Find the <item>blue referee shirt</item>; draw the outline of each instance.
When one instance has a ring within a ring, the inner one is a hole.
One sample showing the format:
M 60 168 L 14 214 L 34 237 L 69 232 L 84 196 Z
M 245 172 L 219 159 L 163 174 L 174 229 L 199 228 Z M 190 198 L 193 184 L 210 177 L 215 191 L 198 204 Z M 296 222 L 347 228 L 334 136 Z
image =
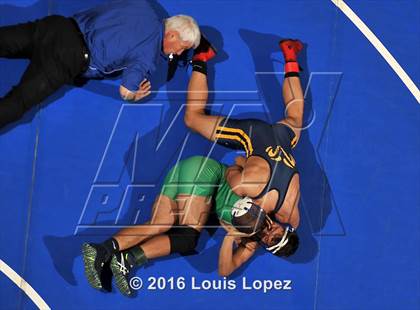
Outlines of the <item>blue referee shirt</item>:
M 138 91 L 140 82 L 145 78 L 149 78 L 151 72 L 154 71 L 161 56 L 164 27 L 163 22 L 147 1 L 141 0 L 121 0 L 112 1 L 79 13 L 73 16 L 85 38 L 91 56 L 89 68 L 83 75 L 88 78 L 104 78 L 108 75 L 122 70 L 122 85 L 130 91 Z

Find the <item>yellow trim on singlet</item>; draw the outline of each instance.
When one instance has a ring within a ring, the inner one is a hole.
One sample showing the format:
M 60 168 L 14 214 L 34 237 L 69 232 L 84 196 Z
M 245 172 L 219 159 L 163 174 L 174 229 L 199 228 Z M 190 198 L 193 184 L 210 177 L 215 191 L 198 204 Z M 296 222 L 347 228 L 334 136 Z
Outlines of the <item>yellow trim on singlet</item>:
M 251 140 L 247 134 L 241 129 L 233 128 L 218 126 L 217 129 L 219 131 L 226 135 L 230 135 L 223 132 L 237 133 L 246 141 L 241 142 L 243 145 L 244 143 L 248 146 L 245 148 L 249 154 L 248 156 L 252 155 L 253 151 L 253 148 Z M 217 135 L 221 135 L 220 134 L 216 134 L 216 136 L 217 138 Z M 236 140 L 238 139 L 233 139 Z
M 272 146 L 270 146 L 265 149 L 267 150 L 265 150 L 269 157 L 273 159 L 274 157 L 278 155 L 280 151 L 280 147 L 278 145 L 274 151 Z
M 246 156 L 249 157 L 249 151 L 247 146 L 245 142 L 245 141 L 238 136 L 234 135 L 218 134 L 216 134 L 215 137 L 217 139 L 221 138 L 224 139 L 235 140 L 240 142 L 243 146 L 246 152 Z
M 295 135 L 296 136 L 292 139 L 291 143 L 291 147 L 294 148 L 297 144 L 297 136 Z
M 283 158 L 283 163 L 292 169 L 294 168 L 288 161 L 286 158 Z
M 290 168 L 294 168 L 296 166 L 296 162 L 292 155 L 287 153 L 287 151 L 286 153 L 282 147 L 280 147 L 284 156 L 284 159 L 288 159 L 287 160 L 289 164 L 287 164 L 285 160 L 283 160 Z

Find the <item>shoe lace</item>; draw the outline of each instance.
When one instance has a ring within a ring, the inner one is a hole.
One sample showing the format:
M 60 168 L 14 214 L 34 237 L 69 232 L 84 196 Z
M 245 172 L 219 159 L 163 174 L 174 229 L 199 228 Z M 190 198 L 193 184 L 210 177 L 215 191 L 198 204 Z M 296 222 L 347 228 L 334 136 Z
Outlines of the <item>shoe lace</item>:
M 125 261 L 122 253 L 120 254 L 121 256 L 121 261 L 117 261 L 117 263 L 119 267 L 119 271 L 125 276 L 129 273 L 129 269 L 125 266 Z

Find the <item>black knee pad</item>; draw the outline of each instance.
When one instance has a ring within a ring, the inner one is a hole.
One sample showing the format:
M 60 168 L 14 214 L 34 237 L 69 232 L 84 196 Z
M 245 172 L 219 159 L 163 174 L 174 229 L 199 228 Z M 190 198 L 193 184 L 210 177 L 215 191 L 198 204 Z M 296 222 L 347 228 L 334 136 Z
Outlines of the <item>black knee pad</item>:
M 168 235 L 170 242 L 171 249 L 170 253 L 179 253 L 185 255 L 191 254 L 195 253 L 195 248 L 198 242 L 199 236 L 200 236 L 200 232 L 188 226 L 177 226 L 179 227 L 174 227 L 169 230 L 166 234 Z

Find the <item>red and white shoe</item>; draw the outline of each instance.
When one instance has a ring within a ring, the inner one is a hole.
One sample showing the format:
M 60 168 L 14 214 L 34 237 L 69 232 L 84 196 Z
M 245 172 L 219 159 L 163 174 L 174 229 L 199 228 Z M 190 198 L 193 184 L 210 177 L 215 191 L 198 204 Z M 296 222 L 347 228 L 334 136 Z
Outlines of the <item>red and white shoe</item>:
M 280 48 L 284 56 L 285 60 L 285 62 L 297 62 L 297 57 L 299 53 L 303 48 L 303 44 L 300 40 L 288 39 L 284 39 L 286 40 L 281 40 L 279 43 Z
M 215 57 L 217 53 L 217 51 L 203 34 L 201 34 L 201 38 L 199 46 L 195 49 L 193 54 L 192 61 L 201 61 L 206 62 Z

